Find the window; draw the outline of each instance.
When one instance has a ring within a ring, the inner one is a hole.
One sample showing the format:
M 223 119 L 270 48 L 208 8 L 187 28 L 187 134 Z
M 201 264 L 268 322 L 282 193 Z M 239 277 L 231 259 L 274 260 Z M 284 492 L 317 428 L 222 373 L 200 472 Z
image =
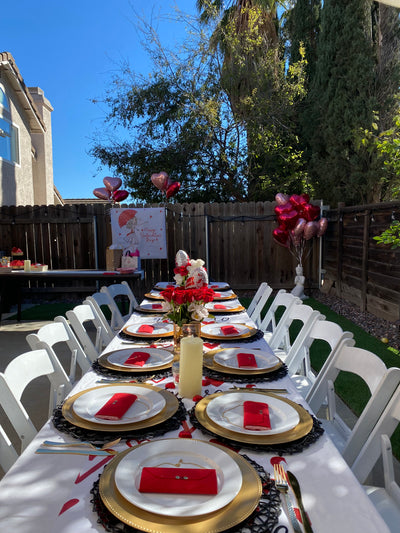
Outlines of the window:
M 1 158 L 7 161 L 19 164 L 19 131 L 17 127 L 13 125 L 11 121 L 7 118 L 10 116 L 10 109 L 8 99 L 2 87 L 0 87 L 0 158 Z

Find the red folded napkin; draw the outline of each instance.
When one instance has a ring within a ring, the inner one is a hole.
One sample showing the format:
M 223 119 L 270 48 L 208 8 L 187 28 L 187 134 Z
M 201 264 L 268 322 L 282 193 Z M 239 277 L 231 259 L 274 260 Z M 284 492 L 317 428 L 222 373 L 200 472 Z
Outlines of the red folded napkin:
M 97 418 L 107 420 L 119 420 L 127 411 L 135 401 L 138 397 L 134 394 L 126 393 L 115 393 L 100 409 L 94 416 Z
M 150 467 L 143 467 L 139 487 L 139 492 L 145 492 L 179 494 L 218 494 L 218 486 L 216 470 L 212 469 L 174 468 Z
M 146 352 L 136 351 L 135 350 L 128 358 L 124 363 L 124 365 L 133 366 L 143 366 L 150 357 L 150 354 Z
M 237 334 L 240 332 L 234 326 L 228 325 L 227 326 L 223 326 L 220 328 L 223 335 L 232 335 Z
M 152 304 L 152 309 L 162 309 L 162 304 L 154 303 L 156 304 Z
M 240 367 L 256 367 L 258 366 L 254 354 L 250 353 L 237 353 L 237 359 L 239 368 Z
M 221 297 L 221 293 L 215 292 L 214 295 L 214 297 Z
M 143 333 L 153 333 L 154 329 L 155 328 L 151 325 L 143 324 L 138 328 L 138 332 Z
M 270 421 L 268 404 L 261 402 L 248 401 L 244 401 L 243 406 L 244 411 L 243 424 L 243 428 L 250 430 L 258 430 L 271 429 L 271 425 Z
M 227 309 L 227 306 L 222 304 L 214 304 L 214 309 Z

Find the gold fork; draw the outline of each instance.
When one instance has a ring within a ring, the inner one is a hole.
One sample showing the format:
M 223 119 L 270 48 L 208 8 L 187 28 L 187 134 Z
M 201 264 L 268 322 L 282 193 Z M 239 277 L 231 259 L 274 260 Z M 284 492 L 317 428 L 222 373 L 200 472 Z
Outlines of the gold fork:
M 274 464 L 274 475 L 275 485 L 279 492 L 283 494 L 285 499 L 289 517 L 294 531 L 297 533 L 303 533 L 295 514 L 289 495 L 288 496 L 289 487 L 286 473 L 282 464 L 280 463 L 278 464 Z

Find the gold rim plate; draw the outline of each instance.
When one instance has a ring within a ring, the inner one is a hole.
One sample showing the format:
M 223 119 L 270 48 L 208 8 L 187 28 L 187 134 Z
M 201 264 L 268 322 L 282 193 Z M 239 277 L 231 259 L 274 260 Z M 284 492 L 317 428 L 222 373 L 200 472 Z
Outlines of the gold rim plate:
M 214 355 L 219 352 L 225 349 L 216 349 L 208 352 L 203 355 L 203 363 L 206 368 L 222 373 L 234 375 L 252 375 L 267 374 L 277 370 L 284 364 L 279 358 L 277 364 L 272 367 L 265 369 L 255 369 L 255 370 L 226 367 L 214 361 Z
M 156 372 L 167 369 L 172 367 L 173 360 L 172 360 L 165 364 L 158 366 L 145 367 L 123 366 L 116 365 L 110 362 L 107 358 L 114 352 L 108 352 L 108 353 L 101 355 L 97 360 L 100 365 L 104 368 L 116 371 L 124 372 L 132 374 L 148 373 L 153 371 Z M 131 350 L 135 351 L 135 347 L 133 345 Z M 139 347 L 137 350 L 140 351 Z M 120 351 L 119 349 L 115 351 Z
M 176 397 L 168 391 L 152 385 L 135 383 L 130 384 L 128 383 L 123 386 L 127 386 L 149 388 L 162 395 L 166 402 L 165 407 L 158 413 L 150 418 L 136 422 L 127 424 L 109 424 L 95 423 L 81 418 L 73 411 L 73 404 L 77 398 L 86 393 L 97 388 L 110 387 L 115 387 L 121 384 L 114 384 L 104 385 L 100 387 L 96 387 L 82 391 L 66 399 L 62 407 L 62 414 L 66 420 L 75 426 L 97 431 L 114 432 L 121 432 L 141 429 L 150 427 L 166 421 L 175 414 L 179 407 L 179 403 Z
M 245 311 L 245 307 L 244 307 L 241 305 L 238 306 L 234 308 L 225 309 L 221 309 L 207 308 L 210 313 L 215 314 L 224 314 L 235 313 Z
M 99 486 L 100 496 L 103 502 L 112 514 L 125 523 L 137 529 L 152 533 L 205 533 L 217 533 L 230 528 L 244 521 L 254 510 L 258 505 L 262 492 L 262 486 L 261 481 L 255 469 L 243 458 L 235 452 L 217 444 L 208 443 L 211 445 L 221 449 L 233 458 L 240 468 L 242 476 L 242 485 L 238 494 L 228 505 L 214 512 L 191 517 L 175 517 L 156 514 L 140 509 L 122 497 L 115 485 L 115 471 L 119 463 L 132 449 L 127 450 L 117 455 L 105 468 L 100 478 Z M 144 443 L 138 446 L 147 445 Z
M 172 337 L 174 333 L 173 328 L 171 331 L 164 333 L 158 333 L 146 334 L 139 332 L 140 333 L 136 333 L 129 331 L 128 332 L 129 325 L 123 328 L 122 331 L 125 334 L 134 337 L 144 338 L 148 339 L 157 338 L 155 339 L 167 337 Z
M 145 297 L 146 298 L 156 300 L 164 300 L 164 298 L 160 295 L 156 295 L 149 293 L 148 293 L 144 295 Z
M 258 330 L 245 324 L 239 324 L 247 327 L 249 331 L 240 335 L 213 335 L 205 333 L 201 330 L 201 337 L 208 339 L 213 339 L 221 341 L 226 340 L 238 340 L 252 337 L 256 334 Z M 233 325 L 233 326 L 236 324 L 230 324 Z
M 290 405 L 296 410 L 299 415 L 300 419 L 299 423 L 291 430 L 272 435 L 255 435 L 235 432 L 221 426 L 208 417 L 206 410 L 209 403 L 215 398 L 222 395 L 238 391 L 226 391 L 210 395 L 204 398 L 197 403 L 195 409 L 196 418 L 203 427 L 217 435 L 230 439 L 230 440 L 249 444 L 266 445 L 281 444 L 288 443 L 303 437 L 309 433 L 313 426 L 313 420 L 311 416 L 303 407 L 288 399 L 272 393 L 248 390 L 250 393 L 266 395 L 266 397 L 270 396 Z
M 145 308 L 139 305 L 140 306 L 136 307 L 136 310 L 143 313 L 156 314 L 164 314 L 165 312 L 165 310 L 161 309 L 155 309 Z

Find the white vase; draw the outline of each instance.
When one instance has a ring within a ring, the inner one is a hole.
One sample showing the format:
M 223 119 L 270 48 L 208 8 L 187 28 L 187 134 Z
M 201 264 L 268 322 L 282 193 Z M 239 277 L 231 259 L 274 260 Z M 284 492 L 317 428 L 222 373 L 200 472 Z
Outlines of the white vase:
M 305 278 L 303 274 L 303 268 L 301 264 L 298 264 L 296 268 L 296 276 L 294 282 L 295 282 L 295 286 L 291 292 L 291 294 L 295 295 L 301 299 L 305 299 L 306 297 L 304 293 L 304 286 Z

